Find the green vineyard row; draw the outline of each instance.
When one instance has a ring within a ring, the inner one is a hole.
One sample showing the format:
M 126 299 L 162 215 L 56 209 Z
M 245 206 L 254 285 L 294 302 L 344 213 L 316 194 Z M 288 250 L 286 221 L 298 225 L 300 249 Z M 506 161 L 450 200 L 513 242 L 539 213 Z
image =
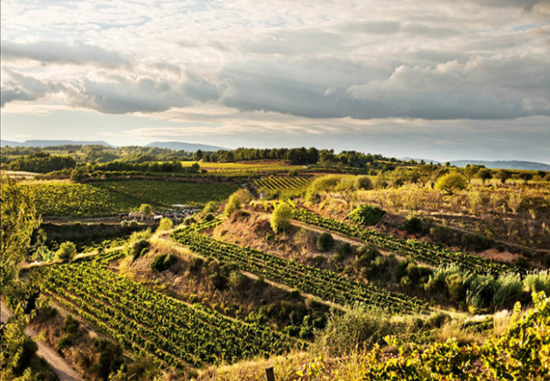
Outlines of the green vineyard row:
M 255 183 L 259 188 L 263 188 L 274 191 L 283 190 L 291 190 L 303 188 L 307 187 L 311 181 L 308 177 L 267 177 L 255 181 Z
M 185 204 L 195 207 L 201 207 L 210 200 L 221 201 L 240 188 L 236 185 L 217 183 L 198 183 L 151 180 L 120 180 L 118 181 L 101 181 L 83 184 L 77 183 L 39 183 L 23 185 L 34 193 L 38 212 L 46 216 L 102 216 L 123 213 L 138 209 L 140 205 L 144 203 L 151 204 L 154 208 L 161 209 L 174 204 Z
M 284 353 L 293 342 L 289 337 L 258 325 L 245 323 L 229 319 L 214 311 L 198 305 L 191 307 L 184 303 L 150 290 L 139 284 L 115 274 L 106 268 L 105 261 L 117 257 L 114 253 L 102 254 L 102 260 L 84 261 L 70 264 L 45 267 L 38 270 L 44 273 L 46 281 L 46 292 L 100 329 L 104 333 L 125 347 L 137 353 L 147 353 L 172 366 L 229 363 L 253 356 Z
M 482 274 L 487 273 L 500 274 L 514 271 L 514 268 L 506 264 L 489 260 L 470 254 L 462 252 L 456 252 L 445 249 L 433 244 L 411 240 L 405 240 L 386 235 L 379 233 L 372 229 L 367 229 L 357 225 L 336 221 L 332 219 L 323 217 L 304 209 L 296 209 L 293 214 L 293 218 L 298 221 L 311 225 L 317 226 L 346 236 L 360 239 L 383 249 L 392 251 L 397 254 L 409 256 L 421 262 L 435 266 L 446 266 L 455 264 L 464 269 Z
M 394 312 L 419 312 L 424 310 L 424 304 L 417 299 L 384 290 L 371 285 L 364 285 L 338 275 L 330 271 L 302 265 L 293 261 L 286 260 L 270 254 L 237 245 L 224 242 L 205 236 L 188 229 L 182 229 L 172 233 L 172 238 L 181 244 L 189 247 L 193 252 L 206 257 L 211 257 L 224 262 L 237 264 L 240 269 L 295 288 L 303 292 L 311 294 L 322 299 L 342 305 L 361 303 L 381 307 Z

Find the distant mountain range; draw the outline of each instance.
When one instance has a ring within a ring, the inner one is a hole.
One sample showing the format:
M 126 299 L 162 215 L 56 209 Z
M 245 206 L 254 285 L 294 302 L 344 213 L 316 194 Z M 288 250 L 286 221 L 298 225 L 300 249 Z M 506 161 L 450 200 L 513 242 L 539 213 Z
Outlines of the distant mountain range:
M 112 146 L 104 141 L 83 141 L 61 140 L 28 140 L 24 142 L 18 142 L 14 141 L 2 140 L 1 145 L 2 147 L 6 146 L 15 147 L 45 147 L 67 145 L 97 145 Z
M 175 150 L 183 150 L 189 152 L 195 152 L 199 149 L 203 151 L 215 151 L 227 149 L 222 147 L 200 144 L 180 142 L 168 141 L 170 142 L 155 142 L 147 144 L 146 146 L 149 147 L 165 148 Z
M 550 165 L 543 163 L 527 161 L 520 161 L 516 160 L 508 161 L 494 161 L 472 160 L 457 160 L 453 161 L 450 161 L 450 164 L 459 167 L 464 167 L 469 164 L 472 165 L 483 165 L 487 168 L 496 169 L 504 169 L 527 170 L 533 170 L 550 171 Z M 430 162 L 443 164 L 445 163 L 434 160 L 423 159 L 425 162 L 430 164 Z M 422 160 L 422 159 L 406 157 L 402 159 L 407 161 L 411 159 L 418 161 Z
M 15 147 L 43 147 L 67 145 L 96 145 L 113 146 L 103 141 L 83 141 L 61 140 L 28 140 L 24 142 L 19 142 L 6 140 L 2 140 L 1 145 L 2 147 L 6 146 Z M 226 149 L 222 147 L 208 145 L 191 143 L 168 141 L 170 142 L 154 142 L 146 145 L 146 147 L 153 147 L 170 149 L 175 150 L 183 150 L 189 152 L 195 152 L 199 149 L 203 151 L 216 151 Z
M 528 170 L 533 170 L 550 171 L 550 165 L 542 163 L 537 162 L 523 161 L 491 161 L 469 160 L 460 160 L 456 161 L 451 161 L 450 163 L 458 167 L 464 167 L 468 164 L 473 165 L 483 165 L 487 168 L 496 169 L 505 169 Z

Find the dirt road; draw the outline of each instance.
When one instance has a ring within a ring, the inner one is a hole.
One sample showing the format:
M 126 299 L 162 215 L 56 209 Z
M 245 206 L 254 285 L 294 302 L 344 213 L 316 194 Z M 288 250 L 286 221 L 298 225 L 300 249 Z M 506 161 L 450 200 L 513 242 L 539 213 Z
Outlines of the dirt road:
M 37 340 L 38 350 L 37 355 L 44 359 L 51 367 L 61 381 L 84 381 L 59 354 L 48 346 L 43 342 Z M 2 322 L 7 322 L 8 319 L 13 316 L 12 312 L 3 302 L 1 305 L 1 318 Z M 27 330 L 27 334 L 32 337 L 36 337 L 39 333 L 29 328 Z

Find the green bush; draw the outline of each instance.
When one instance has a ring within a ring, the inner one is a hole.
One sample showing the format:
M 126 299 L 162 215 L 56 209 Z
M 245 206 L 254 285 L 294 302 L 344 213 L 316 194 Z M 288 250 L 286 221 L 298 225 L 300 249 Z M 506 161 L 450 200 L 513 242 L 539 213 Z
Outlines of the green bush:
M 411 234 L 417 233 L 421 233 L 423 230 L 423 224 L 422 220 L 418 217 L 413 215 L 411 215 L 406 218 L 405 227 L 406 231 Z
M 281 203 L 276 206 L 273 212 L 270 220 L 270 224 L 274 232 L 277 233 L 288 230 L 291 225 L 291 220 L 293 212 L 291 208 L 285 203 Z
M 367 205 L 361 205 L 356 207 L 353 211 L 349 213 L 348 218 L 353 222 L 357 224 L 367 226 L 371 226 L 377 224 L 382 218 L 386 212 L 379 208 Z
M 69 241 L 68 241 L 61 243 L 61 244 L 59 248 L 56 252 L 56 258 L 63 261 L 64 262 L 68 262 L 72 260 L 73 260 L 76 255 L 77 251 L 76 247 L 74 243 Z
M 327 233 L 323 233 L 318 236 L 317 241 L 317 248 L 322 252 L 327 252 L 333 249 L 335 244 L 334 239 L 331 234 Z
M 159 225 L 158 230 L 161 231 L 167 231 L 172 230 L 174 226 L 173 222 L 170 218 L 166 218 L 166 217 L 161 219 Z
M 156 272 L 161 272 L 166 270 L 172 266 L 177 260 L 177 257 L 172 254 L 166 254 L 164 255 L 160 255 L 155 258 L 151 264 L 151 270 L 155 271 Z
M 208 222 L 212 221 L 216 218 L 215 217 L 212 213 L 209 213 L 205 215 L 203 219 L 204 220 Z

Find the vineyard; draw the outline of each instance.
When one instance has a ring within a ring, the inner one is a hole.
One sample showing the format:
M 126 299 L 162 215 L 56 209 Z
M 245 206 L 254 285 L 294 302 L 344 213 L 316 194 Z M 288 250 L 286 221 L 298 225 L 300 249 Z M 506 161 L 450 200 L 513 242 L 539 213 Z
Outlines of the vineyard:
M 412 240 L 404 240 L 387 235 L 381 234 L 371 229 L 366 229 L 362 227 L 329 219 L 303 209 L 298 209 L 294 211 L 293 218 L 301 222 L 312 225 L 351 237 L 360 239 L 379 247 L 385 250 L 389 250 L 402 255 L 409 256 L 421 262 L 435 266 L 444 266 L 455 264 L 464 269 L 480 274 L 487 273 L 500 274 L 517 270 L 506 264 L 492 261 L 467 253 L 450 251 L 429 243 Z
M 333 272 L 299 264 L 293 261 L 286 260 L 263 252 L 213 239 L 197 233 L 189 229 L 181 229 L 171 234 L 172 238 L 181 244 L 187 246 L 194 252 L 202 256 L 215 258 L 219 261 L 235 263 L 240 269 L 295 288 L 303 292 L 311 294 L 325 300 L 334 302 L 341 305 L 360 303 L 378 306 L 394 312 L 420 312 L 424 310 L 424 306 L 421 301 L 369 285 L 362 284 L 337 275 Z
M 37 183 L 22 185 L 31 189 L 35 195 L 37 208 L 40 213 L 46 216 L 103 216 L 135 210 L 143 203 L 151 204 L 155 208 L 163 208 L 175 203 L 199 207 L 212 200 L 220 201 L 238 189 L 238 185 L 215 183 L 195 183 L 168 181 L 128 180 L 120 181 L 104 181 L 85 184 L 73 183 Z
M 293 190 L 305 188 L 311 183 L 311 179 L 306 177 L 269 177 L 255 180 L 255 184 L 260 188 L 262 188 L 273 191 L 278 191 Z
M 207 364 L 231 363 L 241 359 L 262 355 L 283 353 L 293 344 L 293 340 L 268 328 L 231 320 L 214 311 L 200 305 L 189 306 L 181 302 L 152 291 L 126 278 L 121 277 L 108 270 L 106 265 L 107 261 L 120 256 L 122 252 L 113 252 L 69 264 L 44 267 L 38 270 L 44 273 L 46 281 L 45 291 L 69 309 L 94 325 L 108 336 L 136 354 L 148 354 L 168 365 L 178 367 L 189 365 L 195 367 Z

